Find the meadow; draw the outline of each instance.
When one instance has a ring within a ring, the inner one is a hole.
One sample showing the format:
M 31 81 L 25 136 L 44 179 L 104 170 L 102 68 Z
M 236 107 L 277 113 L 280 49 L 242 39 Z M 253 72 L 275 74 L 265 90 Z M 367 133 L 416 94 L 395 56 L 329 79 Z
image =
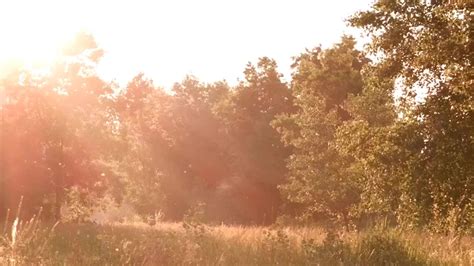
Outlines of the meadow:
M 12 14 L 0 25 L 3 39 L 0 43 L 0 265 L 394 265 L 474 265 L 474 91 L 473 87 L 474 31 L 474 1 L 420 0 L 250 1 L 164 1 L 104 1 L 105 5 L 65 4 L 62 11 L 56 0 L 0 1 L 1 14 Z M 74 33 L 85 17 L 88 24 L 68 41 L 54 45 L 64 33 L 49 31 L 62 25 L 64 32 Z M 67 24 L 70 13 L 79 14 L 77 23 Z M 162 85 L 160 77 L 176 82 Z M 180 2 L 170 6 L 151 2 Z M 115 31 L 117 40 L 106 38 Z M 48 45 L 54 53 L 44 54 Z M 96 22 L 89 16 L 99 14 Z
M 41 223 L 35 218 L 21 222 L 17 219 L 2 224 L 3 233 L 0 239 L 0 265 L 472 265 L 474 257 L 474 238 L 470 236 L 436 234 L 422 231 L 395 229 L 381 224 L 369 230 L 330 230 L 317 226 L 292 227 L 278 226 L 263 227 L 259 226 L 233 226 L 223 225 L 209 226 L 194 222 L 171 223 L 167 222 L 159 222 L 153 225 L 145 223 L 121 223 L 99 224 L 90 223 L 76 224 L 72 223 L 56 224 Z

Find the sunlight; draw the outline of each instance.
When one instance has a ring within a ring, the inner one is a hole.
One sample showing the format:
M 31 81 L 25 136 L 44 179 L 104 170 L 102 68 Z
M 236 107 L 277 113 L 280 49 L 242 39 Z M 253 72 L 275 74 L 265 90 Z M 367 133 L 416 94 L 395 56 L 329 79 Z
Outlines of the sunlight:
M 71 30 L 71 21 L 62 19 L 63 14 L 59 14 L 52 6 L 47 7 L 43 2 L 33 1 L 6 1 L 0 3 L 0 29 L 2 40 L 0 43 L 0 63 L 3 64 L 10 62 L 20 62 L 27 65 L 47 64 L 56 58 L 66 40 L 74 34 Z
M 343 0 L 323 1 L 301 0 L 183 0 L 163 1 L 141 0 L 0 0 L 0 265 L 428 265 L 474 265 L 474 185 L 474 113 L 472 79 L 471 1 L 436 0 Z
M 327 47 L 338 40 L 341 33 L 354 33 L 345 26 L 344 18 L 357 10 L 367 6 L 370 0 L 356 1 L 340 0 L 322 3 L 301 0 L 255 1 L 245 0 L 226 3 L 214 0 L 191 1 L 189 0 L 165 1 L 130 0 L 118 1 L 17 0 L 13 1 L 0 1 L 0 62 L 8 60 L 19 60 L 30 63 L 47 62 L 54 58 L 61 44 L 79 31 L 85 31 L 91 33 L 106 53 L 98 69 L 98 73 L 107 80 L 115 79 L 124 84 L 140 71 L 154 79 L 158 84 L 169 88 L 176 80 L 180 80 L 187 74 L 193 74 L 208 82 L 224 79 L 234 84 L 242 77 L 240 68 L 250 61 L 254 60 L 263 55 L 276 59 L 286 79 L 290 77 L 291 58 L 302 50 L 321 44 Z M 269 12 L 260 12 L 266 8 Z

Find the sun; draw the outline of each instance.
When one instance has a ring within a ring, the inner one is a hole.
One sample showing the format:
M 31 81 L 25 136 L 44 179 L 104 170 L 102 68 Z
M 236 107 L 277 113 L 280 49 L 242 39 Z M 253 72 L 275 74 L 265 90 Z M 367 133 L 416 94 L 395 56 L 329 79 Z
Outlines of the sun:
M 54 8 L 54 1 L 23 1 L 0 1 L 0 63 L 12 61 L 18 62 L 19 61 L 25 64 L 41 64 L 48 63 L 55 59 L 60 52 L 63 45 L 73 34 L 73 26 L 70 19 Z

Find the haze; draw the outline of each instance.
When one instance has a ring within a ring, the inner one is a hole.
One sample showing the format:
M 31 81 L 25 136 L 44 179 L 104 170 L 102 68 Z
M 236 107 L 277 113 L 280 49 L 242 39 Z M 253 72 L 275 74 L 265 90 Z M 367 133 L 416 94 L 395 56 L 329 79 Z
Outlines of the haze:
M 48 1 L 0 1 L 0 30 L 2 37 L 0 44 L 0 61 L 47 61 L 57 52 L 60 45 L 79 31 L 91 32 L 106 53 L 98 69 L 101 76 L 107 80 L 115 80 L 123 85 L 139 72 L 143 72 L 161 86 L 168 87 L 188 74 L 194 75 L 207 82 L 225 79 L 233 85 L 241 75 L 242 70 L 248 61 L 255 62 L 260 56 L 266 56 L 276 59 L 287 81 L 290 73 L 291 57 L 320 44 L 327 47 L 339 40 L 342 34 L 353 34 L 359 38 L 359 33 L 353 29 L 348 28 L 344 20 L 358 10 L 367 9 L 372 1 L 368 0 L 354 1 L 345 0 L 325 1 L 309 1 L 305 0 L 285 1 L 218 1 L 214 0 L 194 1 L 148 1 L 144 0 L 132 1 Z

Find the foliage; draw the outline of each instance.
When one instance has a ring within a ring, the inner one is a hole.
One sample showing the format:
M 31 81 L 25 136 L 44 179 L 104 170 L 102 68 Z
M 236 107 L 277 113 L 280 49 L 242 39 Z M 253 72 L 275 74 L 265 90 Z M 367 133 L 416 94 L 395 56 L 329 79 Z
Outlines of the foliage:
M 249 63 L 244 71 L 245 79 L 237 87 L 231 99 L 233 110 L 226 119 L 231 142 L 230 153 L 233 160 L 231 167 L 235 177 L 233 181 L 236 185 L 232 192 L 242 194 L 238 208 L 244 216 L 243 219 L 254 223 L 272 223 L 276 218 L 281 201 L 277 186 L 283 182 L 287 171 L 284 162 L 291 152 L 291 148 L 286 147 L 280 142 L 278 132 L 270 126 L 270 122 L 279 114 L 289 114 L 294 111 L 293 98 L 287 85 L 281 80 L 282 76 L 278 71 L 276 62 L 270 58 L 264 57 L 259 60 L 256 66 Z
M 364 30 L 371 39 L 366 52 L 359 51 L 353 38 L 346 35 L 332 47 L 307 50 L 295 58 L 291 80 L 285 83 L 274 59 L 262 57 L 244 67 L 244 79 L 233 87 L 226 82 L 204 83 L 189 75 L 168 90 L 156 86 L 142 73 L 123 86 L 102 80 L 95 71 L 103 52 L 90 34 L 80 32 L 49 67 L 40 69 L 20 65 L 2 76 L 0 83 L 0 112 L 0 218 L 24 195 L 23 220 L 32 217 L 43 206 L 45 219 L 84 222 L 95 213 L 105 197 L 114 205 L 131 206 L 131 212 L 153 225 L 157 220 L 239 224 L 326 224 L 329 228 L 343 224 L 346 229 L 384 219 L 403 228 L 424 227 L 436 232 L 453 233 L 472 233 L 474 217 L 474 118 L 472 6 L 470 1 L 401 1 L 377 0 L 368 11 L 359 12 L 348 20 L 351 24 Z M 328 240 L 327 249 L 314 251 L 324 257 L 339 251 L 349 256 L 344 245 Z M 384 246 L 385 240 L 374 239 Z
M 365 30 L 371 38 L 370 52 L 381 56 L 375 67 L 374 79 L 397 81 L 398 86 L 391 86 L 391 93 L 400 96 L 395 99 L 397 118 L 391 125 L 370 125 L 369 117 L 362 114 L 367 103 L 362 99 L 356 100 L 355 105 L 364 104 L 352 112 L 361 115 L 357 124 L 347 125 L 340 133 L 345 135 L 346 141 L 341 142 L 340 148 L 351 142 L 349 135 L 362 137 L 356 143 L 368 138 L 367 142 L 358 147 L 352 145 L 356 150 L 358 164 L 364 165 L 364 178 L 375 187 L 380 188 L 382 193 L 366 201 L 374 206 L 381 201 L 385 201 L 376 210 L 394 211 L 400 223 L 414 226 L 429 225 L 437 230 L 468 230 L 472 225 L 472 207 L 474 167 L 473 147 L 474 121 L 472 78 L 473 41 L 472 36 L 472 3 L 462 2 L 451 4 L 436 3 L 428 4 L 421 1 L 377 1 L 370 10 L 358 13 L 350 19 L 352 24 Z M 385 94 L 387 90 L 385 86 L 379 88 L 368 86 L 368 90 Z M 382 104 L 386 106 L 388 101 L 383 99 Z
M 153 85 L 152 81 L 138 74 L 116 98 L 116 109 L 118 114 L 120 137 L 123 149 L 116 154 L 118 163 L 114 164 L 115 174 L 123 177 L 116 185 L 121 190 L 127 191 L 123 200 L 132 204 L 140 214 L 147 215 L 158 210 L 163 210 L 167 219 L 179 220 L 186 216 L 186 211 L 201 202 L 206 204 L 205 208 L 214 221 L 241 222 L 268 222 L 275 219 L 279 205 L 279 194 L 275 186 L 283 181 L 285 170 L 283 161 L 289 154 L 287 148 L 282 147 L 276 131 L 269 124 L 276 114 L 291 110 L 291 96 L 285 84 L 280 81 L 280 75 L 277 71 L 275 61 L 267 58 L 261 58 L 256 68 L 250 63 L 245 71 L 246 80 L 233 90 L 225 83 L 203 84 L 193 77 L 189 76 L 173 86 L 173 95 L 168 94 Z
M 90 222 L 90 219 L 93 213 L 101 208 L 102 200 L 96 193 L 91 192 L 86 189 L 82 189 L 76 186 L 74 186 L 67 189 L 64 204 L 61 210 L 62 218 L 62 222 L 70 222 L 79 223 Z
M 336 129 L 345 121 L 351 119 L 344 105 L 345 101 L 350 94 L 359 94 L 362 89 L 362 82 L 361 69 L 368 62 L 359 51 L 355 49 L 354 39 L 344 36 L 340 43 L 334 47 L 323 51 L 319 48 L 307 52 L 296 59 L 292 85 L 292 91 L 298 111 L 294 114 L 281 116 L 273 122 L 273 126 L 281 133 L 283 142 L 294 149 L 294 154 L 289 157 L 288 167 L 290 171 L 288 182 L 280 187 L 285 197 L 292 203 L 298 204 L 302 210 L 302 215 L 308 218 L 325 217 L 348 222 L 351 207 L 358 202 L 359 198 L 357 185 L 352 178 L 347 166 L 350 161 L 346 157 L 339 154 L 334 145 Z
M 337 234 L 333 231 L 329 231 L 326 236 L 322 244 L 318 244 L 314 239 L 304 239 L 302 242 L 302 248 L 305 255 L 308 256 L 308 260 L 315 264 L 322 265 L 340 265 L 351 261 L 352 257 L 351 251 L 349 246 L 341 240 Z
M 91 35 L 80 33 L 68 47 L 73 50 L 67 51 L 45 72 L 23 69 L 17 69 L 0 81 L 1 87 L 7 100 L 1 105 L 2 151 L 0 158 L 2 167 L 2 205 L 0 209 L 0 216 L 17 202 L 20 195 L 25 195 L 25 212 L 31 215 L 41 206 L 45 206 L 45 216 L 60 218 L 60 210 L 65 198 L 65 189 L 74 185 L 86 187 L 100 191 L 101 173 L 96 161 L 103 153 L 102 147 L 107 143 L 108 130 L 106 122 L 108 111 L 106 95 L 112 91 L 96 74 L 94 68 L 100 58 L 101 52 Z

